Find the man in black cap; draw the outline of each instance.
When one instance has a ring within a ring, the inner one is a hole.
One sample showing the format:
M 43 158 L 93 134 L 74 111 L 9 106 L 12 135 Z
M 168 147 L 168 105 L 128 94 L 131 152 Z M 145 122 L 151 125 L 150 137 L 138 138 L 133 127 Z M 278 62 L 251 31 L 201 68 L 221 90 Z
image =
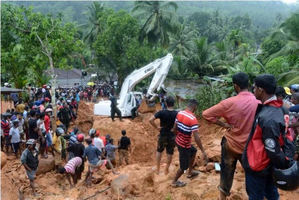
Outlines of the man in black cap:
M 283 142 L 281 138 L 284 138 L 285 130 L 287 130 L 289 118 L 288 112 L 284 106 L 283 108 L 283 102 L 275 97 L 276 87 L 276 81 L 274 76 L 269 74 L 264 74 L 259 76 L 255 79 L 254 94 L 258 100 L 259 100 L 263 103 L 258 106 L 256 113 L 254 123 L 245 148 L 242 159 L 243 160 L 242 164 L 244 168 L 246 177 L 246 190 L 250 200 L 253 199 L 264 199 L 264 197 L 275 200 L 279 199 L 279 194 L 276 185 L 275 185 L 271 175 L 271 168 L 272 166 L 279 169 L 285 169 L 290 167 L 293 159 L 293 155 L 287 153 L 282 150 L 283 146 L 287 144 Z

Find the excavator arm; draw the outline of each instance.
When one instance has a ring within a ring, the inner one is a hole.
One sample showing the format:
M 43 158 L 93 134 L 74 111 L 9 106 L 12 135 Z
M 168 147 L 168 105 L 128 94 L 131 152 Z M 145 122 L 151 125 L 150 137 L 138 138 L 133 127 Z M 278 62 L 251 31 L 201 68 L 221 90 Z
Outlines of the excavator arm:
M 135 95 L 142 95 L 142 92 L 133 92 L 134 87 L 141 81 L 152 74 L 155 73 L 151 82 L 148 88 L 146 96 L 153 99 L 158 95 L 154 92 L 161 88 L 170 68 L 172 64 L 173 58 L 172 54 L 168 53 L 165 57 L 158 59 L 139 69 L 134 71 L 129 75 L 127 76 L 122 85 L 118 101 L 118 107 L 122 113 L 122 116 L 126 117 L 127 116 L 131 116 L 131 111 L 136 105 L 135 99 Z M 94 105 L 94 114 L 99 115 L 110 116 L 110 101 L 101 101 Z
M 119 106 L 123 106 L 125 102 L 125 98 L 128 93 L 132 92 L 133 88 L 141 81 L 152 74 L 155 73 L 150 85 L 147 91 L 147 96 L 151 96 L 151 99 L 155 98 L 158 95 L 155 93 L 156 89 L 160 89 L 167 75 L 172 64 L 173 58 L 172 54 L 168 53 L 165 57 L 158 59 L 139 69 L 134 71 L 128 76 L 126 78 L 122 86 L 121 91 L 119 97 L 120 103 L 119 101 Z

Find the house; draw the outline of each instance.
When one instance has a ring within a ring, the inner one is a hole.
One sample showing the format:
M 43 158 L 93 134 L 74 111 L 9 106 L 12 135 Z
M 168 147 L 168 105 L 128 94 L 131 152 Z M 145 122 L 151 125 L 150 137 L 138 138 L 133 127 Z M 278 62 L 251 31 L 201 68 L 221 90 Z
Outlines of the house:
M 58 88 L 59 87 L 73 87 L 77 85 L 81 85 L 86 86 L 91 77 L 90 74 L 87 74 L 87 76 L 82 76 L 82 71 L 79 69 L 74 68 L 69 70 L 64 70 L 56 68 L 54 70 L 56 75 L 58 75 L 56 80 Z

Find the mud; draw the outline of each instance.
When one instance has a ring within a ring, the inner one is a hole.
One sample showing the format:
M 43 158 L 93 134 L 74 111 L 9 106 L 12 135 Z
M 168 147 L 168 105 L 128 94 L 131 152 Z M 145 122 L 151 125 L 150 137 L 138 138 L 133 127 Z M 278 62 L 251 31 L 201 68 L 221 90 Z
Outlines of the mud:
M 214 162 L 218 162 L 220 158 L 220 146 L 223 130 L 216 126 L 206 124 L 203 120 L 199 120 L 202 143 L 208 154 L 209 160 L 208 166 L 203 166 L 203 160 L 199 149 L 195 168 L 201 172 L 199 176 L 191 180 L 184 175 L 180 179 L 188 184 L 182 188 L 173 188 L 169 185 L 179 166 L 178 153 L 176 149 L 168 176 L 163 174 L 166 163 L 166 154 L 163 152 L 161 171 L 159 175 L 154 173 L 156 147 L 158 132 L 149 124 L 148 120 L 152 114 L 150 113 L 141 114 L 133 120 L 125 118 L 123 122 L 118 121 L 112 122 L 110 118 L 97 116 L 87 119 L 92 111 L 93 107 L 93 103 L 81 104 L 76 125 L 80 125 L 80 127 L 86 134 L 91 126 L 99 131 L 104 135 L 109 133 L 116 143 L 121 136 L 121 130 L 125 129 L 132 142 L 132 149 L 129 160 L 130 164 L 127 166 L 118 166 L 116 170 L 121 173 L 118 175 L 113 175 L 111 171 L 106 169 L 97 172 L 94 176 L 95 178 L 91 187 L 86 187 L 83 180 L 79 180 L 79 182 L 74 189 L 70 189 L 65 177 L 52 171 L 36 176 L 37 192 L 42 196 L 39 198 L 33 198 L 30 194 L 29 181 L 19 160 L 15 160 L 14 156 L 7 156 L 7 160 L 1 171 L 1 188 L 2 190 L 1 195 L 2 199 L 40 199 L 51 200 L 78 199 L 82 200 L 94 195 L 91 199 L 108 200 L 121 200 L 130 199 L 147 200 L 151 199 L 156 200 L 188 200 L 199 199 L 214 200 L 218 198 L 218 192 L 217 187 L 220 175 L 215 170 L 213 166 Z M 238 164 L 234 178 L 234 182 L 229 199 L 234 200 L 240 200 L 247 199 L 244 174 L 242 167 Z M 299 199 L 299 191 L 288 192 L 280 191 L 281 196 L 281 200 Z M 85 173 L 87 170 L 87 164 L 86 162 L 85 171 L 82 178 L 85 178 Z M 87 121 L 85 125 L 83 121 Z

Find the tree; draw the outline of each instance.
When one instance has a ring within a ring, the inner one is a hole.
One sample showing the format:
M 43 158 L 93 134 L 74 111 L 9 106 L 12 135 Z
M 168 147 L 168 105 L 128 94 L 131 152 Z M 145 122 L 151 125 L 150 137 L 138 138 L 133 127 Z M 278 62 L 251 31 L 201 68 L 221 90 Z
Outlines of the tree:
M 68 60 L 71 59 L 71 54 L 75 51 L 80 51 L 80 47 L 82 46 L 82 42 L 75 39 L 76 29 L 74 24 L 70 23 L 62 24 L 62 15 L 58 15 L 56 19 L 50 14 L 46 15 L 34 12 L 32 7 L 27 8 L 21 7 L 14 7 L 5 4 L 3 5 L 5 12 L 5 26 L 8 27 L 15 37 L 18 37 L 18 42 L 21 43 L 27 52 L 25 59 L 31 61 L 29 65 L 31 69 L 37 62 L 47 66 L 45 71 L 41 70 L 44 75 L 47 71 L 52 76 L 52 92 L 55 94 L 56 84 L 56 78 L 57 76 L 54 72 L 54 67 L 68 67 Z M 55 95 L 53 95 L 52 96 L 53 115 L 56 116 L 56 106 Z M 43 62 L 48 59 L 48 62 Z
M 139 30 L 139 26 L 136 19 L 124 11 L 120 11 L 107 16 L 106 29 L 98 36 L 96 41 L 93 47 L 95 49 L 97 58 L 99 62 L 100 67 L 104 68 L 108 73 L 116 73 L 118 77 L 119 85 L 123 82 L 125 77 L 129 74 L 135 69 L 141 67 L 139 66 L 146 63 L 152 59 L 154 54 L 151 48 L 145 43 L 139 43 L 138 38 Z
M 101 23 L 101 18 L 103 17 L 104 13 L 104 8 L 105 10 L 104 4 L 100 4 L 99 2 L 92 2 L 94 3 L 90 6 L 88 6 L 89 12 L 87 12 L 87 11 L 82 14 L 85 14 L 88 18 L 88 24 L 85 24 L 85 26 L 89 26 L 89 29 L 85 34 L 83 38 L 84 41 L 91 46 L 95 41 L 96 40 L 96 36 L 102 31 L 104 30 L 104 26 L 102 21 Z
M 210 75 L 214 71 L 213 62 L 214 62 L 213 57 L 212 50 L 212 46 L 208 44 L 207 38 L 204 38 L 203 36 L 203 38 L 195 40 L 195 46 L 193 50 L 194 53 L 191 55 L 189 60 L 188 65 L 193 72 L 195 73 L 201 78 L 206 75 Z
M 299 13 L 294 13 L 293 15 L 288 18 L 279 26 L 279 30 L 273 32 L 270 38 L 272 39 L 277 38 L 283 38 L 286 42 L 286 43 L 281 49 L 281 50 L 271 56 L 271 58 L 274 58 L 281 55 L 288 55 L 290 54 L 299 55 L 299 28 L 298 30 L 299 24 Z
M 173 79 L 185 79 L 191 76 L 191 73 L 189 68 L 187 64 L 188 62 L 187 58 L 186 57 L 176 56 L 174 57 L 174 61 L 171 68 L 170 69 L 168 76 L 169 77 Z
M 211 18 L 212 17 L 210 13 L 201 11 L 199 12 L 195 12 L 187 18 L 187 22 L 191 23 L 191 22 L 195 23 L 198 29 L 199 29 L 199 33 L 202 34 L 203 34 L 208 27 L 208 23 Z
M 188 57 L 190 52 L 194 47 L 194 39 L 198 36 L 198 32 L 196 30 L 192 30 L 188 25 L 183 24 L 179 24 L 177 29 L 176 33 L 170 35 L 170 42 L 168 50 L 173 54 L 178 56 L 187 58 Z
M 167 2 L 153 1 L 136 1 L 134 7 L 132 11 L 133 13 L 137 13 L 136 16 L 142 19 L 145 19 L 145 23 L 143 25 L 141 29 L 141 39 L 143 40 L 144 36 L 148 38 L 149 43 L 156 44 L 159 40 L 163 46 L 167 46 L 169 43 L 169 32 L 172 32 L 174 22 L 176 22 L 176 17 L 175 12 L 178 7 L 176 3 L 171 1 Z

